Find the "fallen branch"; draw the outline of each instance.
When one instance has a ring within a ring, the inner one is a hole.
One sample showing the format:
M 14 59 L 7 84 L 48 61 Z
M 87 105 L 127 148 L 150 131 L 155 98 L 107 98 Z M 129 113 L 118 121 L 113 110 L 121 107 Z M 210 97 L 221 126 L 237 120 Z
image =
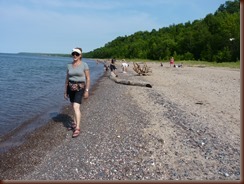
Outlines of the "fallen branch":
M 110 76 L 110 80 L 111 79 L 117 83 L 124 84 L 124 85 L 128 85 L 139 86 L 152 88 L 152 85 L 148 83 L 136 81 L 132 81 L 123 79 L 120 79 L 116 77 Z
M 145 62 L 144 64 L 141 68 L 140 64 L 136 63 L 133 62 L 133 70 L 140 75 L 150 75 L 148 74 L 153 72 L 152 71 L 150 67 L 149 68 Z

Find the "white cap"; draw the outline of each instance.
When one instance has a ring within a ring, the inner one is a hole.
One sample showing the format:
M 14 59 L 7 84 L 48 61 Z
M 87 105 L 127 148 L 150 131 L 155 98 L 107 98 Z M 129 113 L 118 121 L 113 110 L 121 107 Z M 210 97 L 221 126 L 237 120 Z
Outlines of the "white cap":
M 75 52 L 80 53 L 78 54 L 82 54 L 80 49 L 78 49 L 74 48 L 73 50 L 72 48 L 72 53 Z

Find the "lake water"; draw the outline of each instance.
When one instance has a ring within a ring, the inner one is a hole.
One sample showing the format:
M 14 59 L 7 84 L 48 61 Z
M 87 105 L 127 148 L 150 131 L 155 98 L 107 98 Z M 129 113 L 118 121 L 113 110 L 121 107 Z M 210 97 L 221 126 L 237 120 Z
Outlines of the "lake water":
M 0 54 L 0 97 L 1 101 L 0 106 L 0 142 L 5 134 L 16 134 L 18 129 L 25 129 L 30 130 L 47 123 L 47 119 L 51 119 L 53 116 L 57 115 L 63 106 L 69 104 L 69 101 L 64 100 L 63 95 L 67 64 L 72 62 L 72 57 L 62 57 L 16 54 Z M 103 65 L 97 64 L 93 60 L 83 59 L 88 65 L 90 69 L 91 79 L 91 85 L 94 85 L 97 80 L 104 74 Z M 26 132 L 22 131 L 23 136 Z M 17 140 L 16 144 L 18 144 Z

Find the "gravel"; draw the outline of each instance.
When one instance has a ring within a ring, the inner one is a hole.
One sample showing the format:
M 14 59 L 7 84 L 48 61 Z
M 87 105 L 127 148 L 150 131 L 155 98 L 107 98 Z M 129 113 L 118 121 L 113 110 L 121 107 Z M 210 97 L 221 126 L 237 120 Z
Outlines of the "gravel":
M 1 155 L 0 170 L 2 180 L 116 180 L 194 180 L 211 180 L 215 181 L 224 180 L 240 181 L 240 147 L 237 140 L 234 144 L 221 138 L 219 132 L 209 126 L 210 121 L 207 116 L 202 116 L 189 110 L 165 94 L 160 92 L 155 85 L 151 88 L 117 84 L 109 78 L 107 72 L 91 92 L 90 98 L 84 101 L 81 108 L 82 113 L 81 134 L 76 138 L 72 138 L 72 132 L 65 129 L 72 120 L 71 116 L 72 111 L 70 106 L 66 106 L 60 114 L 55 117 L 45 126 L 32 133 L 24 144 Z M 131 71 L 126 74 L 119 73 L 120 78 L 145 81 L 146 76 L 137 76 Z M 205 101 L 196 101 L 196 106 L 202 106 Z

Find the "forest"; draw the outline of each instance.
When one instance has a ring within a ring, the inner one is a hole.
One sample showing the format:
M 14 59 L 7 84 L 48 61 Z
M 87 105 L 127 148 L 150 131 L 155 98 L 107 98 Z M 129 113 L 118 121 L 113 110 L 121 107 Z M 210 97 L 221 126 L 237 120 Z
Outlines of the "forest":
M 226 1 L 225 4 L 221 4 L 215 12 L 207 15 L 202 19 L 184 23 L 176 24 L 178 25 L 173 24 L 167 27 L 164 27 L 157 30 L 153 29 L 151 32 L 147 31 L 138 31 L 131 35 L 120 36 L 110 42 L 106 43 L 104 46 L 83 54 L 84 58 L 102 58 L 133 59 L 144 59 L 166 61 L 172 56 L 177 60 L 190 60 L 214 62 L 235 62 L 240 61 L 240 0 L 236 0 L 232 1 Z

